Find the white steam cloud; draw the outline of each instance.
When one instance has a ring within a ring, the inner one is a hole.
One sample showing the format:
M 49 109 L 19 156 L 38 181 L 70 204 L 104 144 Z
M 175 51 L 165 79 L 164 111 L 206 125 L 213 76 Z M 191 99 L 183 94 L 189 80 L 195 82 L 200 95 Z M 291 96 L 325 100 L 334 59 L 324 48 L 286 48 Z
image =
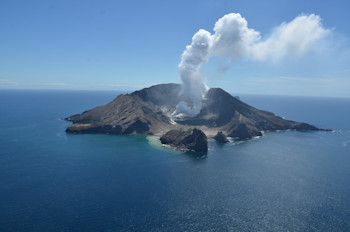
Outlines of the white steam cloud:
M 220 56 L 228 59 L 233 63 L 240 59 L 246 58 L 258 61 L 275 60 L 279 60 L 288 56 L 298 56 L 302 55 L 309 50 L 315 47 L 317 41 L 325 37 L 330 31 L 324 28 L 321 23 L 321 18 L 315 14 L 307 15 L 302 15 L 287 23 L 283 22 L 280 26 L 276 27 L 268 37 L 263 39 L 258 31 L 248 28 L 248 22 L 238 13 L 231 13 L 222 17 L 215 23 L 214 30 L 214 34 L 202 29 L 197 32 L 192 38 L 192 44 L 188 45 L 182 55 L 182 59 L 179 65 L 181 79 L 183 84 L 182 93 L 189 105 L 185 102 L 180 102 L 172 116 L 187 116 L 192 117 L 198 114 L 201 108 L 201 102 L 209 88 L 206 84 L 206 80 L 200 73 L 201 65 L 207 62 L 211 56 Z
M 272 34 L 264 41 L 260 41 L 253 45 L 251 53 L 255 59 L 262 61 L 267 59 L 278 60 L 287 56 L 300 56 L 309 50 L 315 48 L 316 42 L 323 38 L 330 33 L 330 30 L 324 28 L 321 23 L 321 18 L 317 15 L 312 14 L 310 15 L 302 15 L 297 17 L 292 21 L 288 23 L 282 23 L 281 25 L 274 29 Z
M 192 117 L 198 114 L 201 108 L 201 102 L 204 97 L 206 92 L 208 88 L 205 82 L 205 78 L 200 75 L 200 66 L 208 61 L 212 44 L 212 35 L 208 31 L 200 29 L 193 37 L 192 40 L 192 44 L 186 47 L 186 49 L 182 55 L 182 59 L 179 65 L 180 73 L 183 85 L 182 86 L 182 93 L 192 105 L 191 107 L 188 107 L 186 102 L 180 102 L 175 111 L 172 115 L 184 116 L 188 116 Z

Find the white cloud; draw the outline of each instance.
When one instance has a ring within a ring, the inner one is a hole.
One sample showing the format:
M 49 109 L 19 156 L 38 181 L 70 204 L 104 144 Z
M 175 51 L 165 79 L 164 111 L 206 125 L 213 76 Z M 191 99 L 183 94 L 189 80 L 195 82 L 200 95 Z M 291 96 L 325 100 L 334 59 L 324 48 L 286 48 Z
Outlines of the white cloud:
M 6 79 L 0 79 L 0 86 L 4 86 L 15 85 L 19 84 L 17 82 Z
M 218 20 L 215 25 L 214 30 L 213 39 L 211 50 L 211 55 L 216 55 L 220 56 L 229 57 L 233 61 L 243 58 L 250 52 L 251 48 L 256 42 L 260 40 L 260 33 L 253 29 L 249 29 L 247 21 L 240 14 L 232 13 L 226 15 Z
M 311 49 L 315 49 L 318 41 L 326 36 L 330 33 L 330 30 L 323 28 L 320 16 L 312 14 L 310 15 L 302 15 L 295 18 L 295 19 L 288 23 L 285 22 L 273 30 L 272 34 L 263 41 L 261 41 L 253 45 L 251 52 L 254 59 L 261 60 L 271 59 L 274 60 L 278 60 L 284 57 L 291 56 L 299 56 L 303 54 Z

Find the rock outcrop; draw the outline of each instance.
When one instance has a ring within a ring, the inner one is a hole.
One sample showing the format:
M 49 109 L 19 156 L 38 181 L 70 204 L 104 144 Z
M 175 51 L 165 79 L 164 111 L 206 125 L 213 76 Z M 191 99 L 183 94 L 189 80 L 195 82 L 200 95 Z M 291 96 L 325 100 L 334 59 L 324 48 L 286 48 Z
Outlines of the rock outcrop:
M 100 106 L 88 111 L 67 118 L 65 119 L 74 123 L 66 129 L 66 133 L 98 133 L 113 134 L 136 135 L 155 135 L 160 137 L 166 133 L 176 129 L 171 133 L 181 133 L 178 131 L 193 131 L 193 127 L 203 131 L 206 136 L 212 138 L 220 132 L 229 137 L 242 140 L 251 138 L 262 135 L 262 131 L 288 130 L 309 131 L 314 131 L 319 129 L 309 124 L 290 121 L 274 115 L 273 113 L 257 109 L 241 101 L 219 88 L 210 88 L 202 102 L 202 107 L 200 112 L 197 116 L 190 118 L 172 118 L 172 112 L 174 112 L 179 101 L 190 102 L 180 94 L 181 89 L 181 85 L 177 84 L 162 84 L 147 88 L 128 94 L 123 94 L 104 106 Z
M 229 142 L 229 141 L 225 135 L 224 136 L 223 132 L 219 131 L 216 136 L 212 137 L 219 143 L 225 143 Z
M 169 131 L 163 135 L 160 139 L 161 143 L 164 144 L 169 145 L 176 148 L 184 150 L 189 150 L 199 152 L 207 152 L 208 148 L 207 137 L 201 130 L 194 128 L 195 129 L 190 129 L 186 131 L 184 131 L 180 129 L 174 129 Z

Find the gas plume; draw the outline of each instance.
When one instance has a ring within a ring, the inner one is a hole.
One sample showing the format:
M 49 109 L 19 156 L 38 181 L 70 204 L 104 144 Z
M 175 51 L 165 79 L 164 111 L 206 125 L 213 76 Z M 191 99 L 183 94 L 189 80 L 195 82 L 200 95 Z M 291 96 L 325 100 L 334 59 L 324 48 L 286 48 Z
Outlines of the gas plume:
M 222 17 L 216 22 L 213 30 L 213 34 L 205 30 L 201 29 L 193 35 L 191 45 L 186 46 L 186 50 L 183 52 L 181 61 L 179 65 L 180 74 L 182 82 L 182 89 L 181 93 L 185 100 L 179 103 L 176 109 L 173 113 L 173 117 L 192 117 L 198 114 L 201 108 L 201 103 L 208 89 L 205 78 L 201 75 L 200 71 L 201 65 L 207 63 L 210 57 L 217 56 L 228 59 L 232 64 L 236 61 L 242 59 L 249 59 L 257 61 L 263 61 L 270 60 L 277 61 L 285 57 L 294 56 L 300 56 L 309 50 L 315 47 L 316 42 L 325 37 L 330 31 L 326 29 L 322 26 L 320 16 L 314 15 L 301 15 L 289 22 L 284 22 L 277 27 L 273 29 L 271 34 L 263 39 L 258 31 L 248 28 L 248 22 L 238 13 L 231 13 Z

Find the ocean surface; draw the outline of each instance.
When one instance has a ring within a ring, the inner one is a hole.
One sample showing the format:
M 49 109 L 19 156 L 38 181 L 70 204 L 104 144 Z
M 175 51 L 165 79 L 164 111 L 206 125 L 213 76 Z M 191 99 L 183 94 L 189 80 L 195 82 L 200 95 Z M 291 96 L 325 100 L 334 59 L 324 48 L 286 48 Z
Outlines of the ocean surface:
M 13 231 L 153 231 L 350 231 L 350 99 L 331 98 L 239 95 L 241 99 L 257 108 L 271 111 L 288 119 L 306 122 L 319 127 L 336 130 L 332 132 L 284 132 L 266 133 L 263 137 L 249 141 L 220 145 L 213 141 L 208 142 L 210 149 L 206 157 L 191 153 L 184 153 L 160 146 L 155 137 L 136 137 L 109 135 L 69 135 L 64 132 L 69 123 L 59 119 L 106 103 L 117 96 L 119 92 L 19 90 L 0 90 L 0 232 Z

